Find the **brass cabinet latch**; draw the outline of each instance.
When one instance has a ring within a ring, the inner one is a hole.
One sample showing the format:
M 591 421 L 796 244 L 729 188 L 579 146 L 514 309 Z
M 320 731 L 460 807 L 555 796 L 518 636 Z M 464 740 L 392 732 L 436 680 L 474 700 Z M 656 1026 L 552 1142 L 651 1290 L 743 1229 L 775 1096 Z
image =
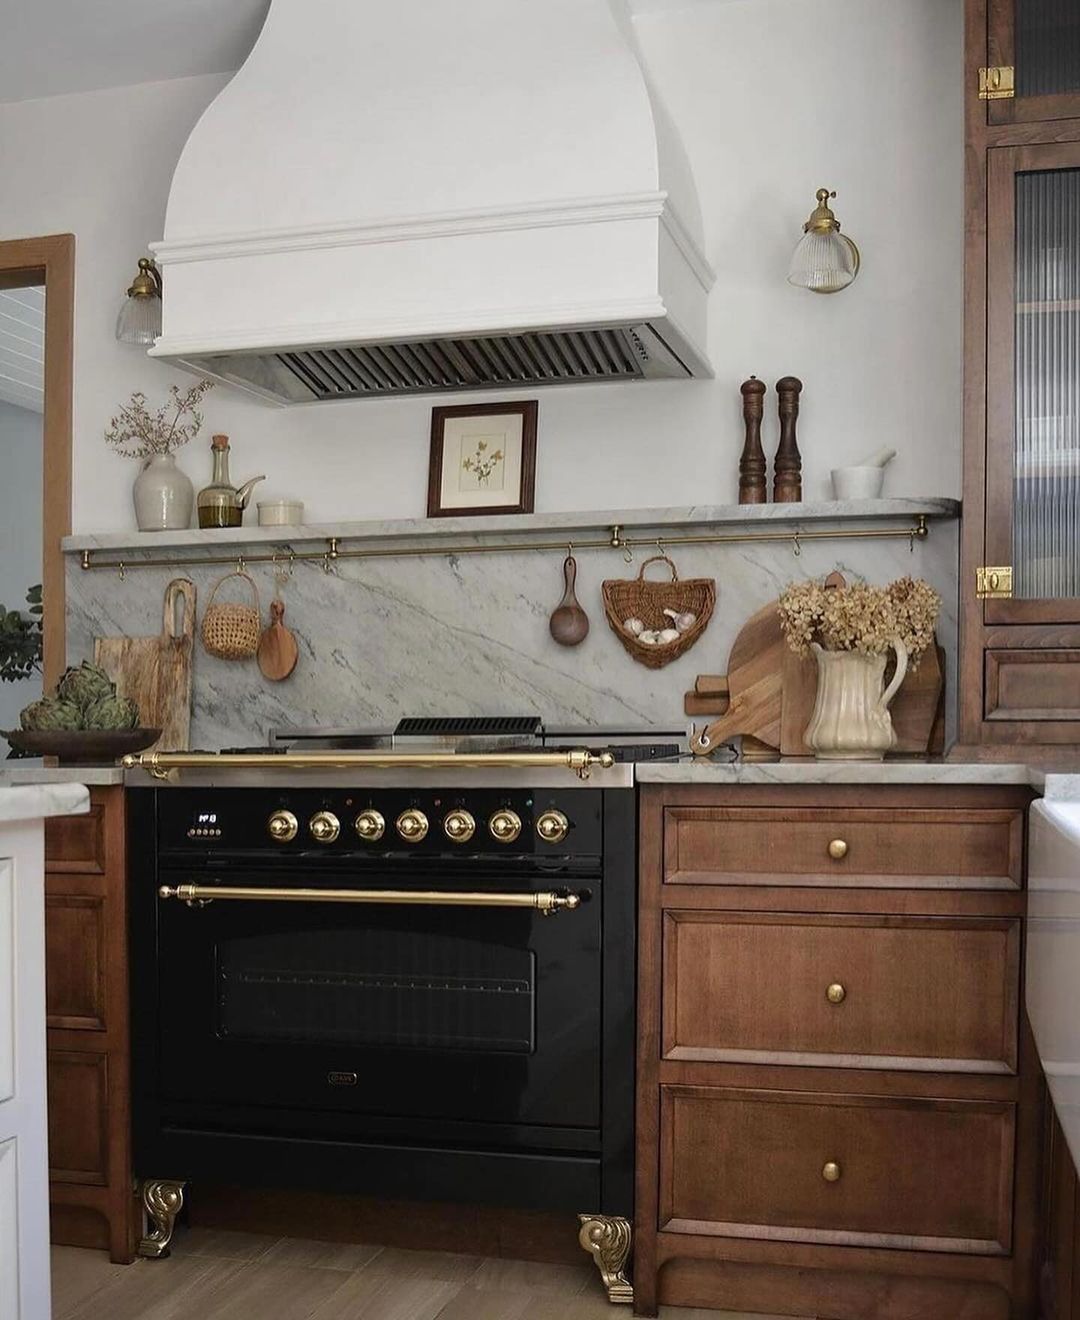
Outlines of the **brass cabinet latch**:
M 1013 66 L 979 67 L 979 99 L 984 100 L 1011 99 L 1015 97 L 1015 71 Z
M 976 599 L 1011 599 L 1013 594 L 1013 570 L 1011 566 L 999 566 L 987 567 L 983 566 L 976 569 Z

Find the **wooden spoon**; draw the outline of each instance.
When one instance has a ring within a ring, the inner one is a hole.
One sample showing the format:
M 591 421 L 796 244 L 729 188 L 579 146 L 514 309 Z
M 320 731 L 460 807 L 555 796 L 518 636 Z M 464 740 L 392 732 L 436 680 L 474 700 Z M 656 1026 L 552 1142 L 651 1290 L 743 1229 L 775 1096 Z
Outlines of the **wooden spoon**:
M 298 663 L 298 645 L 294 635 L 283 623 L 285 608 L 283 600 L 275 599 L 270 602 L 271 622 L 261 635 L 257 652 L 257 663 L 264 677 L 271 681 L 281 681 L 290 676 Z
M 557 644 L 569 647 L 579 645 L 589 633 L 589 618 L 578 602 L 575 594 L 576 562 L 572 555 L 568 555 L 563 564 L 565 588 L 562 600 L 550 617 L 549 626 L 551 635 Z

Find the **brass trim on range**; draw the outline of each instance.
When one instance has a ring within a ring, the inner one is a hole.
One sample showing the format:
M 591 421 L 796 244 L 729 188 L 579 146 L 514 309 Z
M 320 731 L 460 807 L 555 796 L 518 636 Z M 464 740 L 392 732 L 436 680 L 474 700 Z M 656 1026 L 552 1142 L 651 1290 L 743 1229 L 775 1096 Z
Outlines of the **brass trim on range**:
M 545 915 L 578 909 L 582 900 L 579 894 L 536 891 L 528 893 L 460 891 L 416 891 L 282 887 L 270 888 L 183 884 L 176 886 L 160 886 L 157 893 L 162 900 L 180 900 L 193 907 L 201 907 L 215 901 L 303 902 L 325 902 L 329 903 L 509 908 L 529 908 Z
M 252 768 L 286 770 L 375 768 L 454 769 L 517 768 L 565 768 L 585 780 L 594 768 L 611 769 L 616 763 L 611 751 L 594 752 L 582 747 L 564 751 L 461 753 L 416 752 L 308 752 L 283 755 L 268 753 L 230 753 L 224 754 L 189 752 L 127 754 L 122 761 L 124 769 L 144 769 L 155 779 L 168 779 L 173 771 L 188 769 Z
M 579 1214 L 579 1243 L 593 1258 L 610 1302 L 616 1304 L 633 1304 L 634 1298 L 633 1287 L 624 1272 L 632 1244 L 632 1227 L 627 1218 L 592 1214 Z

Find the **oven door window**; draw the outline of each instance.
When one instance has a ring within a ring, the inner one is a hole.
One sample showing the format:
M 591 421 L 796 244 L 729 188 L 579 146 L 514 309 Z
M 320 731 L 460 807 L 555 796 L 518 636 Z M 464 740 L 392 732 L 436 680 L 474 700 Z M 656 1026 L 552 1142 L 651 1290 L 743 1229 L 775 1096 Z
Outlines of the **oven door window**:
M 171 898 L 158 904 L 159 1071 L 163 1098 L 183 1103 L 258 1107 L 590 1127 L 600 1123 L 601 885 L 596 878 L 572 886 L 592 896 L 577 909 L 545 917 L 529 909 L 218 900 L 197 908 Z M 304 885 L 304 878 L 229 874 L 230 886 Z M 486 880 L 497 890 L 544 888 L 518 876 Z M 211 884 L 206 876 L 183 872 L 169 882 Z

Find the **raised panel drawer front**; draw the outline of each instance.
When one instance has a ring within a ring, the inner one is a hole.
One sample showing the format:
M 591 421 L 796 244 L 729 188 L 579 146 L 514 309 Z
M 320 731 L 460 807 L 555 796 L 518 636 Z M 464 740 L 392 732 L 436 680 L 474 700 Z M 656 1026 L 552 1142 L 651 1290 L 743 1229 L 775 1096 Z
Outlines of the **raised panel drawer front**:
M 986 650 L 985 658 L 986 719 L 991 720 L 1080 721 L 1080 650 Z
M 1011 1246 L 1013 1107 L 1009 1103 L 670 1086 L 661 1088 L 659 1227 L 663 1232 L 994 1255 L 1007 1254 Z
M 45 903 L 47 1026 L 55 1028 L 91 1030 L 105 1030 L 105 905 L 102 899 L 93 896 L 47 894 Z
M 48 1050 L 48 1130 L 50 1177 L 54 1181 L 104 1185 L 107 1181 L 108 1058 L 102 1053 Z
M 1019 888 L 1022 882 L 1023 814 L 1017 810 L 981 808 L 928 809 L 696 807 L 668 806 L 664 813 L 664 870 L 666 883 L 840 886 Z
M 664 918 L 663 965 L 663 1056 L 669 1059 L 1006 1073 L 1015 1071 L 1017 1058 L 1020 922 L 1013 919 L 687 912 L 668 909 Z
M 102 804 L 93 801 L 88 815 L 48 818 L 45 823 L 45 851 L 47 871 L 103 875 L 106 869 L 105 846 L 105 810 Z

